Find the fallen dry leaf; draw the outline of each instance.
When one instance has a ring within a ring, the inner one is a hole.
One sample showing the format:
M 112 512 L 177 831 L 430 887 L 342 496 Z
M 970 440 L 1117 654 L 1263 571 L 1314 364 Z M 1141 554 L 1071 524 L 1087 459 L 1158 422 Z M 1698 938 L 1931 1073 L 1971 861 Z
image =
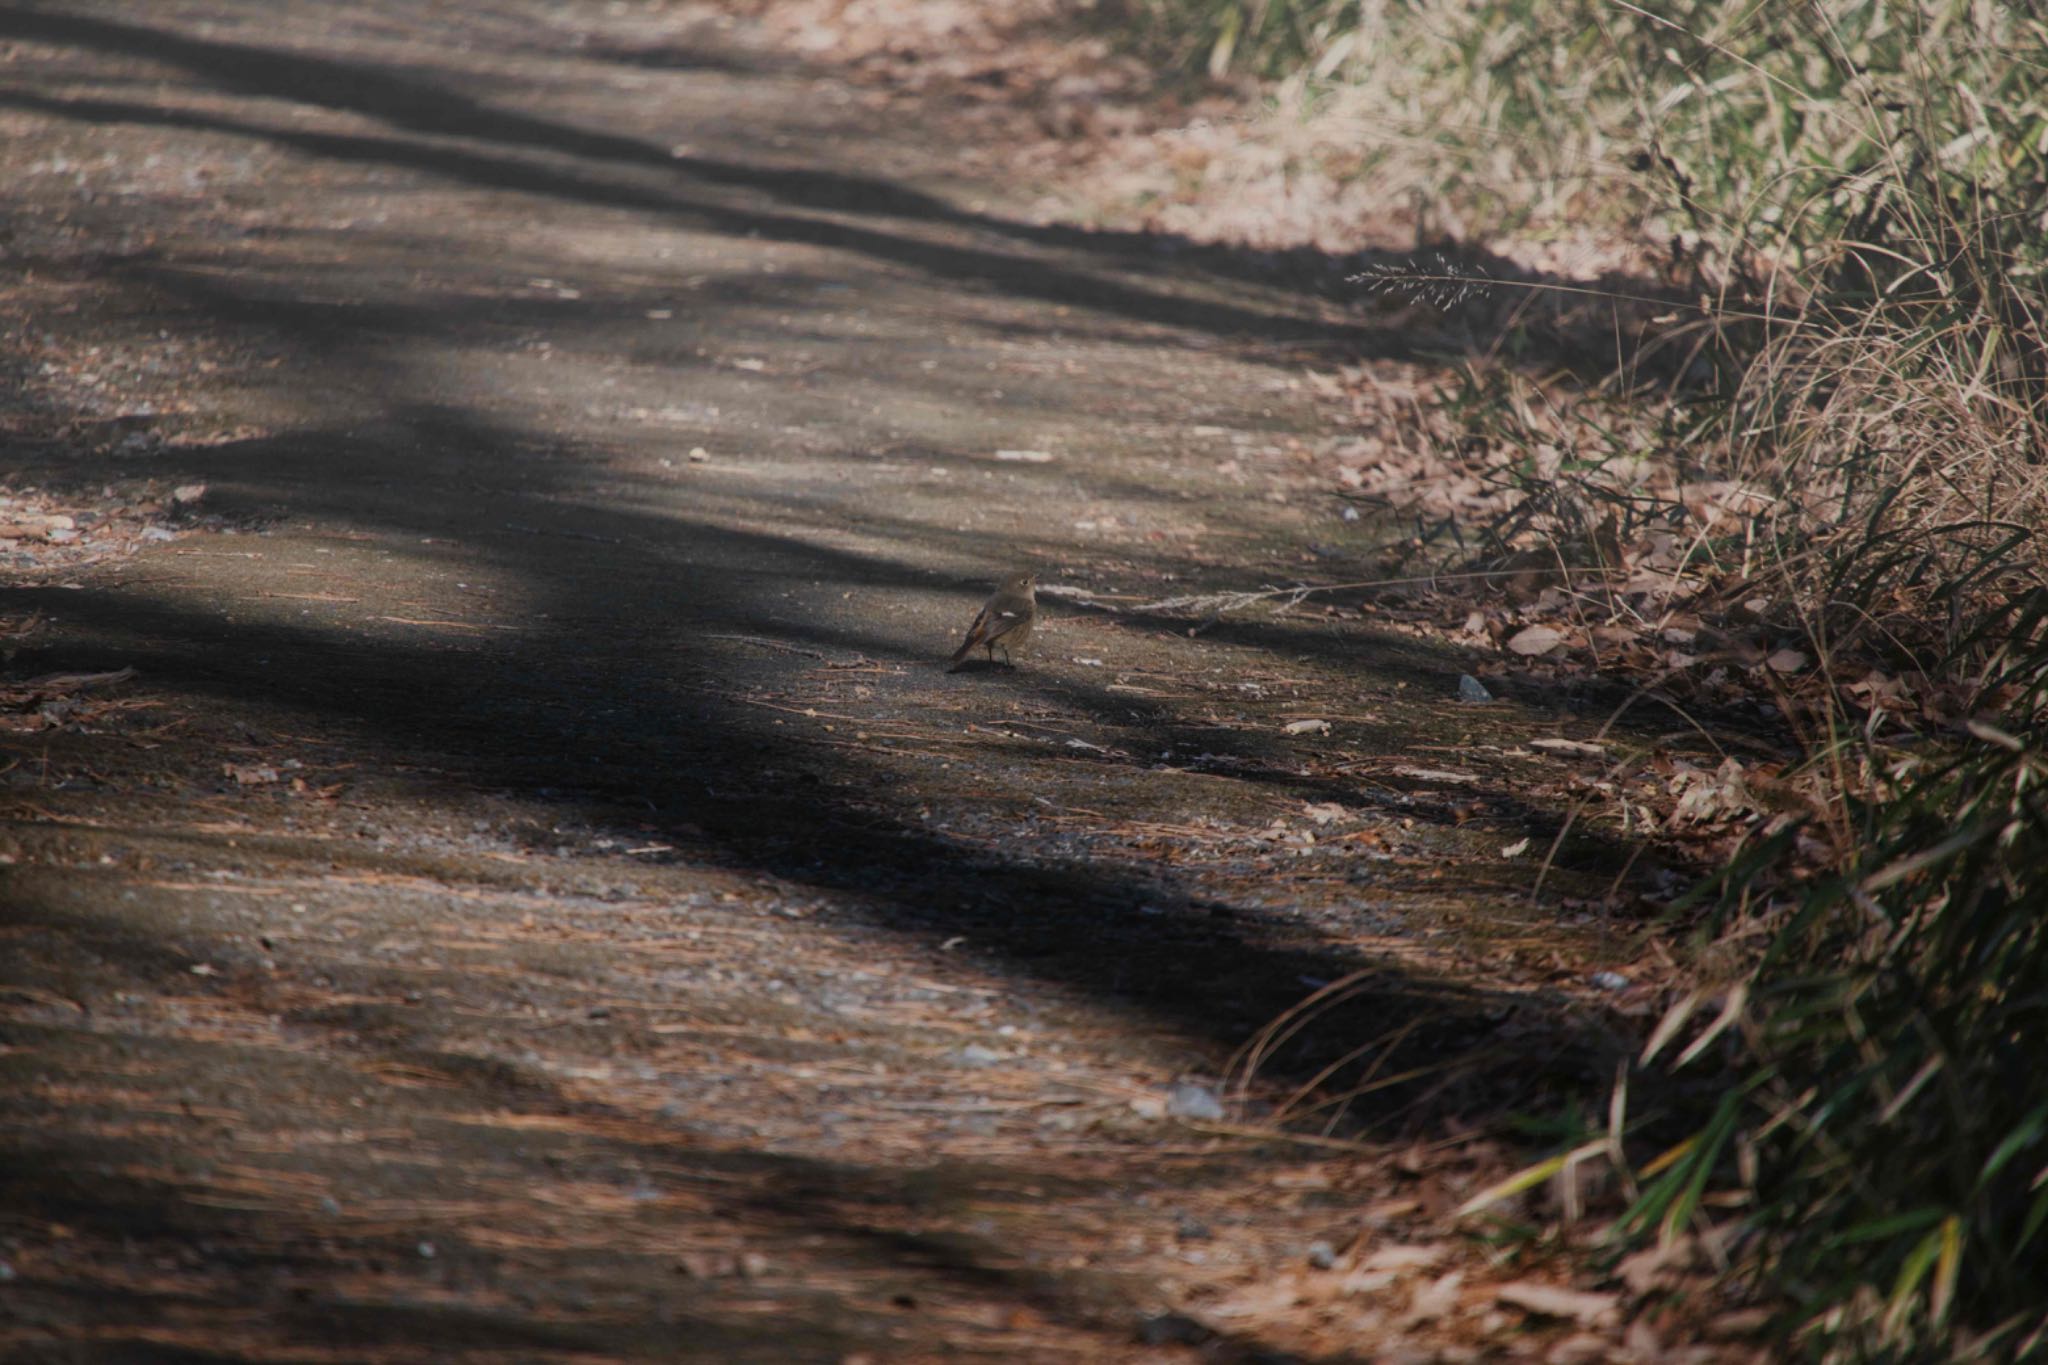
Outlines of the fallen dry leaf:
M 1616 1267 L 1616 1272 L 1633 1296 L 1642 1297 L 1654 1292 L 1673 1289 L 1683 1282 L 1684 1272 L 1692 1268 L 1695 1261 L 1695 1242 L 1689 1237 L 1683 1237 L 1667 1245 L 1652 1245 L 1623 1258 Z
M 1450 770 L 1439 770 L 1405 766 L 1399 766 L 1392 771 L 1397 775 L 1409 777 L 1424 781 L 1460 783 L 1477 783 L 1480 779 L 1477 775 Z
M 1564 639 L 1563 633 L 1553 627 L 1538 624 L 1529 626 L 1518 632 L 1507 641 L 1507 647 L 1515 653 L 1526 656 L 1534 656 L 1547 653 L 1558 646 Z
M 1392 1271 L 1368 1271 L 1357 1269 L 1348 1273 L 1339 1281 L 1336 1292 L 1341 1297 L 1364 1297 L 1376 1294 L 1392 1286 L 1398 1278 Z
M 1615 1359 L 1615 1343 L 1604 1336 L 1592 1333 L 1581 1332 L 1556 1343 L 1544 1357 L 1545 1365 L 1593 1365 L 1597 1362 L 1607 1362 Z
M 1226 1321 L 1268 1317 L 1293 1309 L 1301 1300 L 1303 1287 L 1299 1278 L 1293 1275 L 1280 1275 L 1244 1286 L 1204 1307 L 1203 1316 Z
M 1606 751 L 1603 745 L 1562 738 L 1540 738 L 1526 741 L 1529 748 L 1562 755 L 1590 757 L 1603 757 Z
M 1361 1264 L 1361 1269 L 1368 1270 L 1397 1272 L 1423 1268 L 1434 1264 L 1443 1258 L 1446 1249 L 1440 1244 L 1395 1244 L 1375 1249 Z
M 1530 1281 L 1517 1281 L 1499 1287 L 1495 1292 L 1496 1301 L 1542 1316 L 1572 1320 L 1588 1326 L 1609 1324 L 1619 1320 L 1618 1296 L 1611 1293 L 1595 1293 Z
M 1706 823 L 1738 817 L 1755 808 L 1755 803 L 1745 781 L 1742 765 L 1735 758 L 1728 758 L 1711 774 L 1690 767 L 1682 768 L 1667 783 L 1669 793 L 1678 798 L 1670 818 L 1673 825 Z
M 1405 1327 L 1440 1318 L 1452 1312 L 1457 1307 L 1464 1276 L 1462 1271 L 1452 1271 L 1435 1280 L 1418 1284 L 1413 1293 L 1409 1308 L 1400 1325 Z

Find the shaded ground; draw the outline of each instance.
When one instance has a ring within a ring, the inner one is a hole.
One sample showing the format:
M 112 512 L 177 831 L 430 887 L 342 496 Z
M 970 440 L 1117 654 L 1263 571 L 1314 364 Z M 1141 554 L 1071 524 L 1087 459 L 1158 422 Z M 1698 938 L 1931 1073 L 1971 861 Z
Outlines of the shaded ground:
M 942 128 L 880 119 L 853 88 L 698 10 L 498 0 L 428 23 L 415 5 L 207 3 L 0 10 L 11 379 L 6 473 L 84 529 L 65 549 L 18 547 L 5 611 L 24 628 L 8 676 L 138 669 L 138 677 L 16 712 L 0 837 L 7 951 L 0 959 L 0 1338 L 25 1359 L 1379 1359 L 1390 1350 L 1546 1353 L 1571 1329 L 1497 1308 L 1487 1284 L 1533 1270 L 1445 1239 L 1443 1212 L 1503 1167 L 1497 1129 L 1610 1072 L 1614 1046 L 1587 975 L 1628 951 L 1590 912 L 1626 859 L 1576 840 L 1530 899 L 1560 762 L 1521 741 L 1574 730 L 1569 697 L 1459 707 L 1454 680 L 1477 663 L 1321 606 L 1200 631 L 1107 604 L 1366 572 L 1377 541 L 1302 469 L 1324 420 L 1299 378 L 1305 354 L 1409 356 L 1410 339 L 1217 261 L 1184 270 L 1145 239 L 1032 227 L 1009 208 L 1028 188 L 956 181 Z M 990 582 L 1020 564 L 1066 594 L 1017 673 L 939 667 Z M 1249 1086 L 1232 1055 L 1310 991 L 1357 973 L 1348 1001 L 1263 1058 Z M 1274 1140 L 1261 1126 L 1309 1080 L 1290 1108 L 1310 1140 Z

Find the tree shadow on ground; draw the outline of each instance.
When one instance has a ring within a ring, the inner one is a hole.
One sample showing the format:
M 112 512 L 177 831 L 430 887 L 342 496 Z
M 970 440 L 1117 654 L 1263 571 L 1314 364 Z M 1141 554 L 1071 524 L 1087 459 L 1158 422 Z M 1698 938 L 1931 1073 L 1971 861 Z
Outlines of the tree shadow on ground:
M 455 70 L 383 65 L 179 32 L 171 28 L 20 7 L 0 14 L 0 33 L 179 67 L 215 91 L 375 119 L 400 135 L 325 132 L 159 102 L 5 92 L 0 104 L 87 123 L 175 127 L 259 139 L 320 159 L 407 167 L 478 188 L 550 197 L 574 204 L 661 213 L 728 235 L 828 247 L 967 285 L 991 285 L 1014 297 L 1085 306 L 1143 322 L 1234 338 L 1333 347 L 1353 358 L 1437 359 L 1474 349 L 1553 374 L 1563 365 L 1589 380 L 1638 365 L 1643 344 L 1675 375 L 1690 370 L 1695 350 L 1670 346 L 1622 318 L 1693 304 L 1697 290 L 1615 273 L 1582 280 L 1531 270 L 1470 243 L 1414 252 L 1263 250 L 1193 242 L 1171 234 L 1036 225 L 960 208 L 933 194 L 823 165 L 781 166 L 680 152 L 653 139 L 580 127 L 464 95 Z M 1200 298 L 1146 288 L 1134 278 L 1156 272 L 1252 287 L 1264 297 Z M 1421 329 L 1397 296 L 1447 291 L 1475 300 Z M 915 228 L 929 226 L 997 238 L 1029 249 L 1023 254 L 960 244 Z M 1401 319 L 1377 324 L 1359 318 L 1376 291 L 1390 295 Z M 676 49 L 664 60 L 726 71 L 749 69 L 709 51 L 686 58 Z M 764 209 L 750 197 L 761 197 L 789 211 Z M 893 219 L 912 231 L 867 225 Z M 1091 258 L 1114 267 L 1113 274 L 1089 268 Z M 1354 285 L 1341 301 L 1328 291 Z
M 573 466 L 530 456 L 530 434 L 449 405 L 418 403 L 391 359 L 402 341 L 453 341 L 463 320 L 438 318 L 433 308 L 351 310 L 243 291 L 231 283 L 152 272 L 147 282 L 205 318 L 262 318 L 309 368 L 386 392 L 382 410 L 361 436 L 310 431 L 181 454 L 188 475 L 240 485 L 250 507 L 425 539 L 451 532 L 520 592 L 529 629 L 461 651 L 279 622 L 230 622 L 128 590 L 92 588 L 60 595 L 66 620 L 162 686 L 206 707 L 284 705 L 350 729 L 383 754 L 432 752 L 466 783 L 586 806 L 594 819 L 651 819 L 700 856 L 857 898 L 856 914 L 896 932 L 941 940 L 965 935 L 998 964 L 1146 1014 L 1225 1052 L 1301 998 L 1305 983 L 1387 971 L 1397 990 L 1364 990 L 1274 1066 L 1276 1080 L 1313 1074 L 1358 1038 L 1386 1035 L 1414 1011 L 1415 991 L 1441 998 L 1438 1022 L 1401 1044 L 1416 1057 L 1464 1054 L 1496 1027 L 1501 1002 L 1445 981 L 1411 983 L 1406 972 L 1333 945 L 1276 946 L 1247 931 L 1259 922 L 1168 876 L 936 835 L 907 819 L 908 798 L 892 807 L 848 799 L 901 781 L 843 749 L 820 749 L 729 698 L 734 680 L 691 637 L 752 628 L 783 613 L 781 583 L 908 592 L 929 589 L 931 577 L 907 565 L 701 520 L 583 505 Z M 1433 1109 L 1409 1113 L 1414 1090 L 1385 1093 L 1383 1110 L 1424 1126 L 1456 1113 L 1505 1112 L 1555 1088 L 1556 1035 L 1582 1039 L 1575 1077 L 1604 1075 L 1610 1043 L 1543 1003 L 1522 1001 L 1550 1018 L 1538 1057 L 1505 1055 L 1458 1087 L 1433 1089 Z M 1294 797 L 1370 806 L 1346 783 L 1288 772 L 1253 740 L 1231 776 Z M 785 615 L 775 631 L 793 642 L 902 659 L 901 643 L 864 625 Z M 1063 699 L 1129 725 L 1132 702 L 1066 683 Z M 1185 741 L 1168 709 L 1136 707 L 1146 743 Z M 576 508 L 574 538 L 523 534 L 557 520 L 565 501 Z M 58 668 L 84 657 L 49 653 L 28 662 Z M 1070 757 L 1052 770 L 1087 770 L 1090 760 Z M 830 779 L 791 786 L 792 772 Z
M 461 652 L 272 622 L 229 623 L 124 590 L 28 594 L 24 604 L 60 603 L 74 638 L 96 643 L 25 654 L 20 666 L 42 671 L 116 659 L 141 670 L 152 686 L 208 708 L 285 707 L 356 736 L 364 752 L 432 761 L 464 785 L 576 805 L 598 826 L 654 830 L 708 865 L 754 870 L 843 898 L 839 912 L 930 942 L 963 937 L 1000 972 L 1030 976 L 1142 1014 L 1224 1053 L 1296 1001 L 1307 982 L 1384 971 L 1390 990 L 1362 993 L 1299 1049 L 1276 1060 L 1275 1080 L 1317 1069 L 1358 1038 L 1383 1035 L 1414 1010 L 1417 993 L 1436 999 L 1443 1021 L 1404 1044 L 1418 1057 L 1463 1052 L 1497 1025 L 1504 1001 L 1446 980 L 1426 981 L 1341 946 L 1266 942 L 1257 911 L 1232 908 L 1165 868 L 1151 874 L 1046 849 L 1025 838 L 1008 847 L 938 835 L 906 818 L 918 801 L 973 802 L 958 786 L 919 790 L 895 767 L 869 767 L 856 752 L 820 746 L 721 696 L 740 681 L 692 647 L 690 636 L 758 626 L 780 580 L 924 588 L 917 574 L 819 549 L 696 525 L 686 532 L 696 552 L 723 560 L 723 568 L 678 578 L 666 557 L 646 563 L 621 546 L 569 543 L 540 555 L 510 537 L 500 543 L 538 615 L 565 624 Z M 359 454 L 344 461 L 264 442 L 267 465 L 347 469 L 347 487 L 296 486 L 294 514 L 365 522 L 353 485 L 376 472 Z M 1410 1118 L 1428 1124 L 1469 1103 L 1504 1108 L 1545 1092 L 1558 1077 L 1529 1057 L 1506 1057 L 1439 1101 L 1450 1109 Z M 1230 770 L 1233 782 L 1294 797 L 1368 804 L 1352 786 L 1309 779 L 1257 757 Z M 779 627 L 781 637 L 890 658 L 893 641 L 847 629 Z M 444 531 L 451 511 L 411 483 L 416 519 L 382 524 L 409 533 Z M 1080 755 L 1037 763 L 1036 783 L 1058 783 L 1060 770 L 1099 777 L 1105 765 Z M 619 542 L 641 541 L 655 526 L 630 535 L 617 514 L 591 522 Z M 1162 780 L 1155 768 L 1117 767 L 1115 781 L 1133 787 Z M 1589 1036 L 1585 1075 L 1602 1074 L 1605 1046 Z M 1019 803 L 1013 791 L 990 809 L 999 821 Z M 1016 760 L 992 756 L 999 784 Z M 1383 1098 L 1395 1110 L 1413 1096 L 1394 1090 Z M 773 683 L 785 675 L 771 667 L 751 680 Z M 1569 1036 L 1579 1030 L 1560 1015 L 1551 1022 Z M 450 449 L 445 419 L 433 445 Z
M 1111 1268 L 1070 1268 L 1052 1245 L 975 1228 L 1022 1223 L 1049 1199 L 1093 1202 L 1095 1218 L 1135 1190 L 1028 1164 L 868 1166 L 711 1143 L 640 1114 L 592 1103 L 527 1074 L 519 1094 L 479 1080 L 464 1055 L 395 1049 L 408 1085 L 367 1087 L 360 1039 L 339 1065 L 293 1050 L 91 1033 L 10 1023 L 0 1127 L 0 1208 L 16 1226 L 3 1340 L 41 1360 L 197 1361 L 284 1358 L 313 1349 L 366 1361 L 436 1361 L 488 1351 L 531 1360 L 604 1358 L 838 1362 L 865 1350 L 960 1359 L 1123 1354 L 1147 1330 L 1148 1286 Z M 1204 1334 L 1207 1360 L 1275 1360 L 1254 1334 Z M 62 1065 L 67 1114 L 54 1125 L 38 1108 L 53 1065 Z M 526 1193 L 547 1187 L 579 1193 L 534 1224 Z M 334 1125 L 373 1125 L 373 1136 L 337 1146 Z M 89 1349 L 63 1329 L 81 1318 L 96 1324 Z M 48 922 L 57 942 L 78 925 Z M 240 1100 L 194 1100 L 228 1089 Z M 203 988 L 233 996 L 239 982 Z
M 472 1051 L 481 1037 L 507 1050 L 540 1045 L 557 1065 L 605 1057 L 608 1039 L 566 1040 L 546 1020 L 580 1010 L 582 982 L 543 979 L 514 999 L 489 983 L 449 984 L 453 1014 L 415 1004 L 412 967 L 311 960 L 332 979 L 311 992 L 215 945 L 172 943 L 157 926 L 54 876 L 32 876 L 10 888 L 8 925 L 31 945 L 0 968 L 0 995 L 90 979 L 79 1000 L 50 997 L 0 1024 L 0 1208 L 12 1223 L 9 1327 L 0 1338 L 29 1345 L 49 1323 L 54 1359 L 106 1357 L 54 1349 L 64 1323 L 90 1308 L 99 1347 L 127 1359 L 251 1359 L 319 1344 L 367 1360 L 434 1360 L 457 1347 L 551 1358 L 601 1350 L 633 1358 L 840 1360 L 859 1349 L 946 1350 L 949 1358 L 1009 1358 L 1129 1345 L 1154 1313 L 1149 1285 L 1119 1269 L 1110 1244 L 1133 1230 L 1156 1239 L 1174 1218 L 1173 1191 L 1243 1180 L 1259 1157 L 1231 1153 L 1153 1173 L 1101 1153 L 1075 1161 L 1019 1149 L 1005 1159 L 954 1162 L 905 1152 L 883 1164 L 786 1154 L 709 1136 L 647 1101 L 612 1103 L 567 1088 L 542 1066 L 494 1062 Z M 1207 1359 L 1275 1360 L 1253 1333 L 1202 1333 Z M 1098 1247 L 1083 1267 L 1045 1217 L 1065 1209 Z M 150 1028 L 135 1001 L 175 1002 L 175 1026 Z M 221 964 L 202 980 L 189 972 L 195 950 Z M 533 1191 L 556 1191 L 536 1222 Z M 354 1002 L 347 1010 L 319 1006 L 328 993 Z

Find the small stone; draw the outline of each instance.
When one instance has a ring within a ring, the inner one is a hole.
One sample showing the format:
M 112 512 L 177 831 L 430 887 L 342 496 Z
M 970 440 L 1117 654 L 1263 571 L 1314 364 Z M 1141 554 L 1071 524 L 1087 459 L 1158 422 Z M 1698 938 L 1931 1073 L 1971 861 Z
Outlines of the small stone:
M 1226 1118 L 1226 1110 L 1217 1095 L 1207 1087 L 1190 1082 L 1176 1082 L 1168 1088 L 1165 1108 L 1167 1115 L 1197 1122 L 1218 1122 Z
M 977 1044 L 969 1044 L 952 1053 L 952 1059 L 957 1065 L 980 1068 L 995 1065 L 1002 1060 L 1000 1055 L 992 1050 Z
M 433 1259 L 437 1254 L 437 1249 L 432 1242 L 423 1240 L 417 1244 L 418 1255 L 424 1259 Z
M 1328 1241 L 1317 1240 L 1310 1243 L 1307 1249 L 1306 1258 L 1313 1268 L 1319 1270 L 1330 1270 L 1336 1265 L 1338 1252 Z
M 1458 680 L 1457 689 L 1458 699 L 1462 702 L 1475 704 L 1493 701 L 1492 694 L 1478 679 L 1468 674 L 1461 674 Z

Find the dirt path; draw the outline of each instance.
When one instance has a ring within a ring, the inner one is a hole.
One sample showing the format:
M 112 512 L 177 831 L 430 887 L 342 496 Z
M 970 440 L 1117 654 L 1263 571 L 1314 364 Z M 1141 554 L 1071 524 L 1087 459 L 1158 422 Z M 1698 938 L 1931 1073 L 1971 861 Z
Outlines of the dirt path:
M 0 12 L 0 153 L 8 177 L 9 485 L 82 512 L 69 549 L 23 545 L 5 608 L 25 634 L 7 677 L 137 668 L 137 678 L 15 711 L 0 831 L 0 1341 L 21 1360 L 1082 1360 L 1471 1358 L 1619 1339 L 1498 1307 L 1489 1286 L 1546 1270 L 1539 1243 L 1494 1266 L 1442 1216 L 1505 1160 L 1494 1130 L 1611 1067 L 1592 968 L 1629 965 L 1572 895 L 1604 892 L 1618 863 L 1578 843 L 1530 905 L 1536 862 L 1500 850 L 1556 830 L 1558 759 L 1519 746 L 1573 725 L 1563 697 L 1459 707 L 1454 684 L 1476 661 L 1322 605 L 1210 627 L 1118 609 L 1171 595 L 1370 575 L 1376 534 L 1325 493 L 1305 453 L 1332 434 L 1301 374 L 1314 355 L 1403 355 L 1404 341 L 1209 255 L 1197 270 L 1141 239 L 1031 227 L 1015 211 L 1028 189 L 957 181 L 942 126 L 902 126 L 849 86 L 692 9 L 507 0 L 462 7 L 201 0 L 142 7 L 110 2 Z M 938 667 L 988 584 L 1016 565 L 1053 584 L 1047 628 L 1017 673 Z M 1252 1086 L 1230 1060 L 1270 1019 L 1354 973 L 1343 1003 L 1262 1059 Z M 1323 1097 L 1294 1100 L 1302 1141 L 1261 1136 L 1296 1087 L 1321 1075 Z

